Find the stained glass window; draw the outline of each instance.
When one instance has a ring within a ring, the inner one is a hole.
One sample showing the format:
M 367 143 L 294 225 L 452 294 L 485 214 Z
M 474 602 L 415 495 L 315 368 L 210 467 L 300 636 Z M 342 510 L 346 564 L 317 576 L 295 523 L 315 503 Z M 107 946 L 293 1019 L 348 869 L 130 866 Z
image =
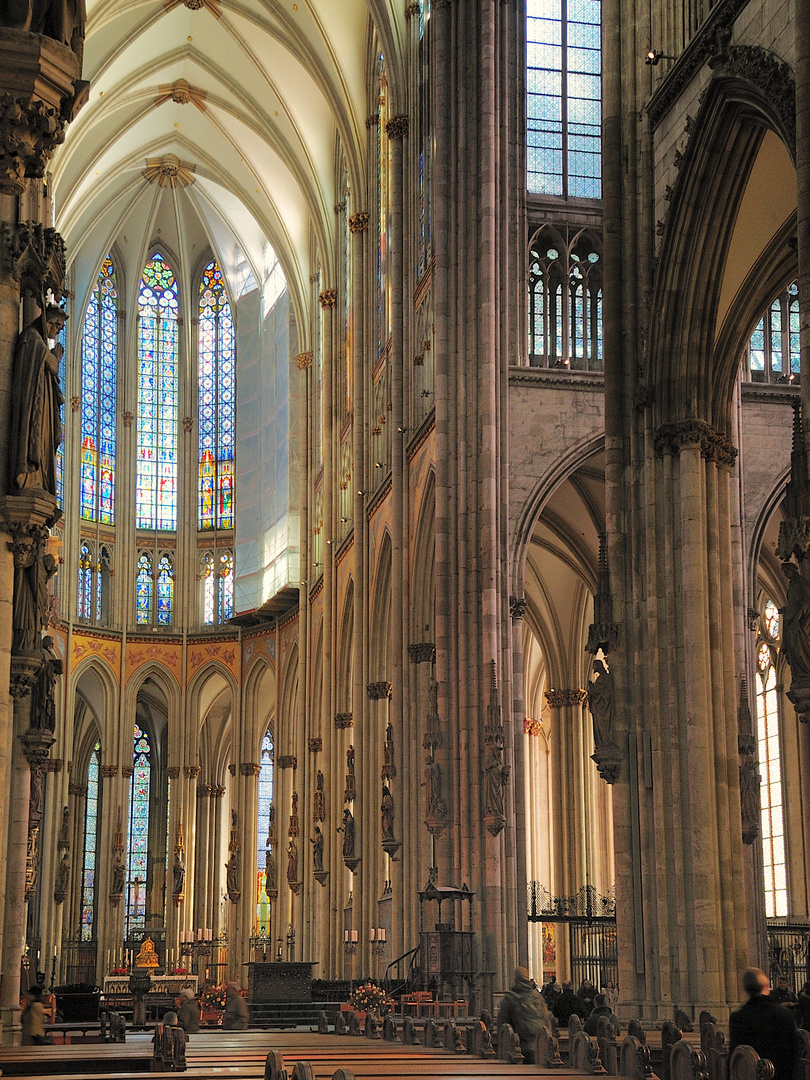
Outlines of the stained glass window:
M 203 625 L 213 625 L 215 620 L 215 591 L 214 558 L 212 552 L 207 552 L 203 557 L 202 570 L 203 592 Z
M 231 529 L 234 525 L 235 362 L 236 356 L 234 324 L 222 274 L 217 262 L 213 260 L 204 269 L 200 283 L 199 304 L 199 528 L 204 529 Z
M 80 921 L 80 940 L 92 940 L 94 936 L 96 852 L 98 829 L 100 744 L 97 740 L 92 752 L 88 768 L 85 812 Z
M 86 541 L 81 544 L 79 560 L 78 597 L 78 618 L 90 620 L 93 607 L 93 592 L 94 564 L 93 551 L 91 545 Z
M 61 442 L 57 449 L 55 457 L 55 493 L 60 507 L 63 503 L 64 485 L 64 457 L 63 448 L 65 442 Z M 66 347 L 67 338 L 65 325 L 63 325 L 57 339 L 62 348 L 62 353 L 59 360 L 58 379 L 64 397 L 66 390 L 66 370 L 67 366 Z M 60 423 L 64 433 L 64 402 L 60 407 Z
M 142 552 L 138 559 L 136 579 L 136 620 L 137 624 L 147 625 L 151 623 L 152 619 L 153 580 L 152 559 L 148 553 Z
M 173 271 L 161 254 L 157 253 L 146 265 L 140 282 L 138 300 L 138 394 L 136 504 L 136 528 L 175 530 L 177 515 L 178 344 L 178 287 Z
M 115 269 L 108 255 L 103 263 L 84 318 L 81 357 L 81 464 L 80 501 L 82 518 L 108 524 L 114 524 L 114 494 L 116 439 L 115 417 L 116 403 L 117 321 L 117 290 Z
M 798 383 L 800 374 L 799 322 L 798 284 L 795 280 L 787 289 L 776 297 L 763 314 L 749 339 L 747 363 L 748 378 L 753 381 Z
M 171 625 L 173 612 L 174 582 L 174 572 L 171 557 L 167 554 L 162 554 L 158 565 L 157 586 L 157 625 L 162 626 Z
M 133 929 L 144 926 L 146 903 L 150 791 L 151 781 L 151 751 L 148 735 L 135 723 L 133 733 L 133 763 L 134 773 L 130 781 L 129 827 L 128 836 L 126 933 L 128 937 Z
M 431 162 L 430 63 L 430 0 L 421 0 L 419 18 L 418 70 L 419 88 L 419 120 L 418 231 L 419 235 L 417 277 L 421 277 L 427 268 L 432 252 L 431 189 Z
M 269 929 L 269 902 L 267 894 L 266 874 L 270 811 L 273 799 L 274 764 L 273 757 L 274 753 L 272 735 L 269 730 L 263 738 L 261 752 L 261 765 L 258 783 L 257 867 L 256 873 L 257 885 L 256 897 L 257 903 L 257 931 L 267 933 Z
M 779 705 L 775 665 L 775 648 L 760 638 L 757 653 L 757 686 L 756 707 L 758 755 L 761 778 L 760 794 L 765 905 L 767 917 L 784 916 L 788 914 L 787 875 L 781 769 L 781 757 L 779 719 Z
M 386 131 L 386 126 L 390 118 L 390 107 L 388 101 L 388 87 L 383 54 L 379 58 L 378 74 L 379 82 L 379 117 L 377 127 L 377 178 L 378 234 L 377 270 L 378 284 L 378 355 L 381 356 L 386 347 L 388 336 L 388 309 L 386 275 L 389 187 L 389 141 Z
M 218 596 L 219 622 L 224 623 L 233 615 L 234 567 L 234 559 L 231 551 L 224 551 L 219 556 L 218 585 Z
M 534 193 L 589 198 L 601 198 L 601 0 L 527 0 L 527 188 Z

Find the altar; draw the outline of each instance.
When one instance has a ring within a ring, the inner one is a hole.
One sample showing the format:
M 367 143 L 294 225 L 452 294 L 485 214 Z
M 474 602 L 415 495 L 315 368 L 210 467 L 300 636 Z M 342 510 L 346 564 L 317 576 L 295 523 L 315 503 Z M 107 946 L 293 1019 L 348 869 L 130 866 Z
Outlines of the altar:
M 247 964 L 248 970 L 248 1001 L 262 1003 L 305 1002 L 311 1001 L 312 968 L 319 962 L 271 961 L 273 962 L 251 962 Z
M 193 990 L 196 996 L 198 988 L 198 976 L 190 974 L 180 975 L 169 975 L 152 975 L 149 994 L 160 994 L 168 996 L 177 996 L 184 989 L 189 988 Z M 124 976 L 105 976 L 103 983 L 103 992 L 105 997 L 130 994 L 129 974 Z

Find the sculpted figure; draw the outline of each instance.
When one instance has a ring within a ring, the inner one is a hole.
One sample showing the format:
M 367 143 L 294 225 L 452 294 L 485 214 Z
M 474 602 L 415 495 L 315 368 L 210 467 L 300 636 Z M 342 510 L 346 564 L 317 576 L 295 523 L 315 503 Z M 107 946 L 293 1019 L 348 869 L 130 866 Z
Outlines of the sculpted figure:
M 271 848 L 266 851 L 265 880 L 265 891 L 268 892 L 272 889 L 276 889 L 276 868 L 275 857 Z
M 184 887 L 185 869 L 178 853 L 176 853 L 173 868 L 173 895 L 178 896 L 182 895 Z
M 53 305 L 48 305 L 43 316 L 25 328 L 19 336 L 15 350 L 12 384 L 12 396 L 15 403 L 12 418 L 9 452 L 11 461 L 11 486 L 13 490 L 41 489 L 56 495 L 55 454 L 62 440 L 61 406 L 64 400 L 59 384 L 59 362 L 64 350 L 58 341 L 51 350 L 49 341 L 57 338 L 68 317 L 61 309 Z
M 42 639 L 42 651 L 43 661 L 32 688 L 31 715 L 31 728 L 53 732 L 55 728 L 55 689 L 57 680 L 63 669 L 62 661 L 55 652 L 54 641 L 49 634 Z
M 760 786 L 761 778 L 757 771 L 752 754 L 746 756 L 739 770 L 741 806 L 741 817 L 744 824 L 757 823 L 760 817 Z
M 71 48 L 81 60 L 82 56 L 86 17 L 85 10 L 85 0 L 1 0 L 0 5 L 0 26 L 25 30 L 51 38 Z
M 313 865 L 315 872 L 323 872 L 324 839 L 320 826 L 315 825 L 315 838 L 309 840 L 313 845 Z
M 593 666 L 596 677 L 588 686 L 588 702 L 592 717 L 594 742 L 597 749 L 615 745 L 613 737 L 614 714 L 613 691 L 614 685 L 612 676 L 601 660 L 595 660 Z
M 297 872 L 298 852 L 294 840 L 290 837 L 287 853 L 288 860 L 287 871 L 287 881 L 293 883 L 297 881 Z
M 396 777 L 396 769 L 394 763 L 394 752 L 393 729 L 392 724 L 389 722 L 387 726 L 384 747 L 384 762 L 385 770 L 384 775 L 391 777 Z
M 349 859 L 354 858 L 355 840 L 355 824 L 353 816 L 350 810 L 346 808 L 343 815 L 343 821 L 342 830 L 344 835 L 342 847 L 342 854 L 344 859 Z
M 382 838 L 384 842 L 394 840 L 394 800 L 392 795 L 388 786 L 384 784 L 382 788 L 382 798 L 380 807 L 382 831 Z
M 790 664 L 793 682 L 810 680 L 810 582 L 803 577 L 794 563 L 782 562 L 782 569 L 788 580 L 787 599 L 785 606 L 779 609 L 782 618 L 782 652 Z
M 426 792 L 427 816 L 442 816 L 444 809 L 441 793 L 441 768 L 431 753 L 427 760 L 424 771 Z
M 125 884 L 125 868 L 119 857 L 113 865 L 113 876 L 111 894 L 119 897 L 123 892 Z
M 226 871 L 226 885 L 229 897 L 233 901 L 239 898 L 240 892 L 238 885 L 238 857 L 236 851 L 232 851 L 229 860 L 225 865 Z
M 486 782 L 485 787 L 485 811 L 497 817 L 504 817 L 504 787 L 509 775 L 509 767 L 504 765 L 501 758 L 502 748 L 496 743 L 491 743 L 488 760 L 485 769 Z
M 48 583 L 56 572 L 57 564 L 54 556 L 49 553 L 41 555 L 43 537 L 27 536 L 13 541 L 14 561 L 13 626 L 12 647 L 17 650 L 34 651 L 38 646 L 38 635 L 47 623 L 49 606 Z
M 65 851 L 57 871 L 54 895 L 56 902 L 62 902 L 67 894 L 68 890 L 70 870 L 68 859 L 68 852 Z

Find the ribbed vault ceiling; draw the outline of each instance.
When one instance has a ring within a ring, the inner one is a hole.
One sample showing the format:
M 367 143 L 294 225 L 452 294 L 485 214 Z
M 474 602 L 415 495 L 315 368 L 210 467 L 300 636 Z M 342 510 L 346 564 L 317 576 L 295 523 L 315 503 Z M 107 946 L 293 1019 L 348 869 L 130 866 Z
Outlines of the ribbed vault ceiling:
M 388 3 L 376 0 L 193 0 L 196 10 L 177 0 L 88 0 L 84 75 L 91 85 L 89 102 L 77 116 L 53 162 L 53 192 L 57 226 L 67 242 L 78 303 L 82 304 L 99 262 L 114 241 L 138 246 L 137 257 L 157 240 L 186 253 L 210 245 L 217 254 L 235 292 L 249 269 L 258 283 L 264 281 L 273 250 L 279 258 L 300 317 L 314 257 L 328 266 L 334 224 L 336 153 L 338 142 L 346 159 L 352 191 L 363 191 L 369 105 L 365 79 L 372 20 L 390 56 L 404 30 L 403 4 L 389 18 Z M 172 155 L 181 162 L 177 181 L 151 182 L 144 176 L 148 161 Z

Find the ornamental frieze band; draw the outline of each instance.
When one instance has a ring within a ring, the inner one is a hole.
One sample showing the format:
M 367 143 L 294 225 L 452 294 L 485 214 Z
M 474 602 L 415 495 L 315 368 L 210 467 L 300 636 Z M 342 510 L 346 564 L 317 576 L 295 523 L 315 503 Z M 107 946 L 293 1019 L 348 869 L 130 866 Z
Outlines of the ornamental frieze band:
M 584 689 L 576 689 L 569 688 L 565 689 L 552 689 L 545 692 L 545 696 L 551 708 L 558 708 L 576 706 L 581 706 L 586 701 L 587 693 Z

